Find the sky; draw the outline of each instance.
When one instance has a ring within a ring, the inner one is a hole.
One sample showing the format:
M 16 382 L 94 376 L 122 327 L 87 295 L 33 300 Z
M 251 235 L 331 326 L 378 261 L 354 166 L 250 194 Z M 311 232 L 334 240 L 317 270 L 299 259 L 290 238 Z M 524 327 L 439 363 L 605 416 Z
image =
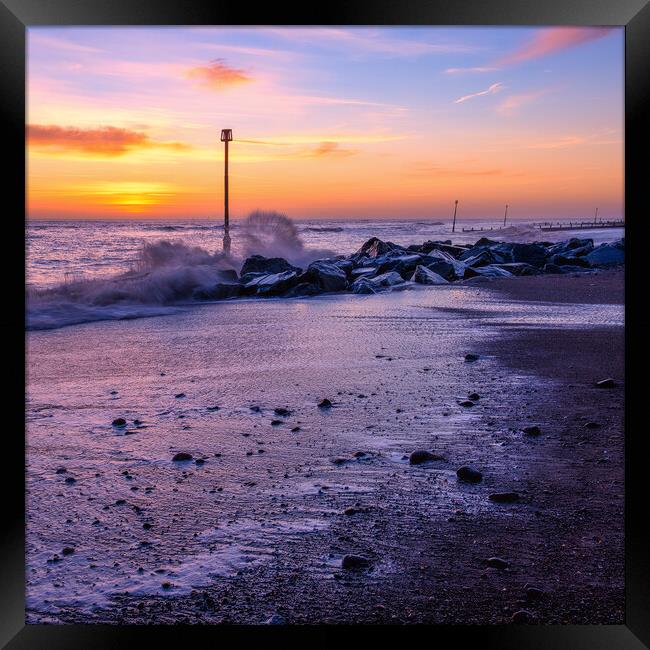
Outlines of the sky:
M 389 27 L 145 27 L 28 28 L 27 113 L 27 208 L 29 219 L 166 218 L 223 218 L 223 127 L 234 130 L 229 152 L 230 214 L 235 220 L 256 209 L 276 210 L 296 219 L 449 218 L 456 199 L 464 219 L 499 217 L 508 203 L 510 218 L 582 218 L 623 216 L 624 35 L 623 28 Z

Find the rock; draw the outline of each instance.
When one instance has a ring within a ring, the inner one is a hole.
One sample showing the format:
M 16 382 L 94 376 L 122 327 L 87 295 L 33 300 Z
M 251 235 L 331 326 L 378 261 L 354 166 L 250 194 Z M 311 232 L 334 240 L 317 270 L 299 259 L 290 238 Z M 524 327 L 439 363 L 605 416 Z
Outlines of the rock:
M 205 459 L 201 458 L 197 458 L 195 461 L 195 464 L 199 466 L 205 464 Z
M 274 614 L 266 620 L 264 624 L 267 625 L 286 625 L 286 621 L 281 615 L 277 614 Z
M 351 274 L 352 278 L 358 279 L 360 277 L 365 276 L 369 277 L 376 274 L 377 268 L 370 266 L 363 267 L 359 267 L 352 270 Z
M 302 428 L 298 426 L 291 428 L 291 432 L 294 433 L 299 432 L 301 429 Z
M 321 292 L 320 288 L 316 285 L 312 283 L 302 282 L 290 288 L 284 295 L 288 298 L 310 296 L 320 294 Z
M 470 466 L 461 466 L 457 471 L 457 477 L 462 481 L 474 483 L 478 483 L 482 480 L 483 476 L 481 472 Z
M 389 272 L 396 272 L 404 279 L 408 279 L 413 273 L 416 268 L 422 261 L 422 256 L 415 254 L 409 255 L 401 255 L 390 257 L 383 262 L 378 266 L 377 273 L 382 274 Z
M 117 418 L 112 422 L 112 426 L 117 427 L 125 427 L 127 423 L 125 419 L 123 418 Z
M 601 427 L 601 425 L 599 423 L 595 422 L 588 422 L 585 424 L 585 428 L 590 429 L 596 429 Z
M 541 430 L 537 425 L 533 425 L 533 426 L 524 427 L 522 430 L 524 433 L 530 436 L 537 436 L 541 435 Z
M 258 276 L 248 282 L 244 286 L 244 293 L 255 293 L 258 295 L 279 295 L 284 293 L 289 290 L 298 283 L 298 274 L 294 271 L 289 270 L 283 272 Z
M 494 493 L 489 495 L 489 500 L 499 503 L 513 503 L 518 501 L 520 497 L 519 493 L 513 492 L 506 492 L 502 493 Z
M 595 383 L 596 387 L 603 388 L 612 388 L 617 386 L 617 384 L 614 379 L 610 378 L 606 378 Z
M 181 399 L 186 397 L 185 393 L 179 393 L 175 395 L 176 400 L 177 399 Z
M 479 400 L 480 399 L 480 395 L 478 393 L 474 392 L 468 395 L 468 399 L 475 401 Z
M 367 280 L 370 283 L 375 287 L 389 287 L 404 283 L 404 280 L 400 274 L 396 272 L 391 271 L 374 277 Z
M 624 264 L 625 260 L 625 250 L 621 241 L 611 244 L 603 243 L 584 256 L 584 259 L 592 266 L 604 267 Z
M 292 265 L 286 260 L 282 258 L 266 258 L 260 255 L 254 255 L 246 259 L 242 267 L 240 275 L 243 276 L 248 273 L 276 274 L 288 271 L 293 271 L 299 274 L 303 270 Z
M 411 453 L 409 457 L 409 464 L 415 465 L 430 461 L 443 460 L 442 456 L 437 455 L 425 450 L 416 450 Z
M 533 614 L 525 610 L 519 610 L 512 615 L 511 620 L 513 623 L 520 624 L 530 623 L 534 621 L 535 618 Z
M 448 280 L 428 268 L 424 266 L 418 265 L 415 270 L 411 278 L 411 281 L 421 284 L 428 285 L 433 285 L 448 284 Z
M 288 409 L 283 407 L 278 407 L 274 409 L 275 414 L 276 414 L 283 417 L 289 416 L 292 412 Z
M 465 355 L 465 361 L 470 362 L 476 361 L 481 357 L 477 354 L 471 353 L 469 353 Z
M 330 408 L 332 407 L 332 403 L 329 399 L 325 398 L 318 405 L 318 407 L 322 409 L 326 408 Z
M 493 264 L 489 264 L 478 268 L 472 267 L 477 274 L 482 277 L 511 277 L 514 275 L 512 273 L 504 268 L 504 265 Z
M 307 282 L 312 283 L 320 288 L 323 292 L 330 292 L 343 291 L 348 287 L 347 274 L 333 263 L 322 260 L 312 262 L 303 275 L 300 276 L 300 282 Z
M 465 407 L 472 407 L 475 405 L 473 401 L 468 400 L 464 400 L 464 401 L 459 402 L 459 405 Z
M 342 568 L 346 570 L 355 570 L 368 567 L 370 566 L 371 562 L 368 558 L 352 554 L 348 554 L 343 557 L 342 562 Z
M 68 477 L 65 479 L 65 483 L 68 484 L 74 484 L 76 483 L 76 479 L 73 477 Z
M 275 419 L 271 421 L 271 425 L 273 426 L 277 426 L 283 424 L 283 421 Z
M 560 266 L 557 265 L 552 263 L 548 263 L 542 268 L 543 273 L 550 274 L 560 274 L 563 272 Z
M 242 291 L 242 284 L 231 282 L 230 283 L 223 282 L 215 284 L 213 287 L 207 288 L 196 288 L 193 293 L 193 298 L 197 300 L 219 300 L 237 297 L 241 295 Z
M 543 597 L 544 593 L 543 590 L 537 587 L 526 584 L 525 587 L 526 597 L 528 601 L 533 601 L 538 600 Z
M 358 294 L 373 294 L 377 293 L 377 287 L 366 277 L 362 276 L 353 282 L 350 287 L 353 293 Z
M 501 558 L 497 557 L 492 557 L 486 560 L 487 566 L 498 569 L 504 569 L 509 566 L 509 562 Z
M 183 461 L 188 461 L 193 459 L 193 455 L 186 452 L 178 452 L 173 456 L 172 461 L 178 462 Z
M 55 473 L 58 474 L 63 474 L 67 473 L 67 469 L 62 467 L 59 468 L 58 467 Z
M 457 262 L 452 262 L 439 260 L 422 264 L 431 271 L 442 277 L 450 282 L 464 277 L 466 268 L 464 264 Z
M 496 265 L 497 267 L 506 271 L 515 276 L 527 276 L 538 275 L 542 273 L 541 268 L 525 263 L 519 262 L 521 263 L 509 263 Z
M 373 257 L 377 257 L 378 255 L 382 255 L 395 250 L 405 250 L 402 247 L 391 242 L 384 242 L 375 237 L 373 237 L 366 241 L 361 247 L 351 258 Z
M 74 553 L 75 551 L 76 550 L 72 547 L 64 547 L 62 550 L 62 555 L 64 556 L 68 556 Z

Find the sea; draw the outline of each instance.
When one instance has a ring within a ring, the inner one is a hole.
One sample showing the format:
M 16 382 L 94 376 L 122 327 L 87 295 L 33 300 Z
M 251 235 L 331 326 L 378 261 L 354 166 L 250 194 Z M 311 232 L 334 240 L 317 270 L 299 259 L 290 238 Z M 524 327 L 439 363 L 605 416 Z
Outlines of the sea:
M 187 286 L 215 283 L 221 260 L 223 224 L 204 220 L 42 221 L 32 220 L 26 224 L 26 251 L 27 329 L 47 329 L 97 320 L 129 318 L 174 313 L 179 294 L 185 296 Z M 584 229 L 573 231 L 541 232 L 533 221 L 516 221 L 504 228 L 500 221 L 478 220 L 457 226 L 453 233 L 451 221 L 427 220 L 337 220 L 295 221 L 270 213 L 260 220 L 233 221 L 231 225 L 232 251 L 231 266 L 237 270 L 248 254 L 283 257 L 302 268 L 313 260 L 355 253 L 371 236 L 403 245 L 420 244 L 428 240 L 451 240 L 455 243 L 472 243 L 483 236 L 506 241 L 557 241 L 576 236 L 593 238 L 595 243 L 619 239 L 624 235 L 623 229 Z M 128 284 L 122 280 L 127 273 Z

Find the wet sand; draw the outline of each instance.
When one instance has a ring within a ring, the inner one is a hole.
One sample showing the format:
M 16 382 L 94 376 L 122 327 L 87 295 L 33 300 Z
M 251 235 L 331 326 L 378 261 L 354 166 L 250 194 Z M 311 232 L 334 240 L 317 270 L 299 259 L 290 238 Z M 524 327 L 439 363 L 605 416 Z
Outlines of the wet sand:
M 615 271 L 591 275 L 497 280 L 483 286 L 401 292 L 393 295 L 266 303 L 261 307 L 208 306 L 188 317 L 91 325 L 30 335 L 30 420 L 28 459 L 28 573 L 28 621 L 126 623 L 262 623 L 270 619 L 290 623 L 507 623 L 521 609 L 538 623 L 622 623 L 624 614 L 623 533 L 623 329 L 611 308 L 623 303 L 623 273 Z M 229 372 L 234 360 L 219 346 L 224 337 L 238 337 L 241 342 L 264 338 L 264 354 L 252 344 L 236 357 L 251 367 Z M 139 414 L 147 427 L 125 436 L 105 423 L 121 413 L 130 421 Z M 425 448 L 443 457 L 424 466 L 410 466 L 404 455 Z M 466 463 L 480 469 L 484 479 L 476 485 L 457 481 L 456 469 Z M 367 557 L 370 568 L 343 570 L 340 559 L 350 553 Z M 170 463 L 177 450 L 207 457 L 204 465 Z M 494 503 L 489 494 L 517 491 L 517 503 Z M 75 552 L 51 565 L 45 563 L 66 544 Z M 593 383 L 610 376 L 618 382 L 614 389 L 598 389 Z M 55 471 L 62 465 L 77 483 L 67 486 Z M 494 556 L 507 560 L 507 568 L 491 568 L 485 561 Z M 473 391 L 480 395 L 471 408 L 458 405 Z M 335 404 L 326 411 L 315 406 L 325 396 Z M 256 329 L 245 318 L 253 308 L 259 319 Z M 526 436 L 521 428 L 536 425 L 540 436 Z M 541 590 L 539 598 L 526 597 L 526 585 Z M 189 340 L 199 321 L 205 326 L 195 341 Z M 288 407 L 292 414 L 275 416 L 275 406 Z M 476 363 L 463 360 L 468 351 L 481 355 Z M 57 594 L 77 592 L 77 603 Z M 282 331 L 275 324 L 281 315 L 288 320 Z M 111 337 L 112 345 L 103 347 L 100 334 Z

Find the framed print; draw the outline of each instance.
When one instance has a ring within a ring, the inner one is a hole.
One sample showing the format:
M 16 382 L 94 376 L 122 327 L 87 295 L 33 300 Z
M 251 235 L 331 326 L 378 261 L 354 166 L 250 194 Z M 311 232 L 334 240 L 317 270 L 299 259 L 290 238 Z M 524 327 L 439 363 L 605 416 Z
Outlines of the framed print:
M 157 638 L 164 644 L 249 635 L 394 634 L 430 626 L 448 642 L 503 648 L 648 648 L 648 536 L 643 530 L 645 437 L 631 427 L 639 401 L 631 374 L 642 363 L 634 349 L 648 320 L 637 306 L 642 259 L 649 8 L 640 0 L 610 4 L 501 2 L 336 4 L 294 11 L 268 6 L 249 14 L 229 4 L 2 2 L 3 99 L 8 167 L 6 229 L 17 262 L 8 264 L 15 301 L 6 318 L 24 346 L 12 344 L 11 429 L 5 437 L 16 476 L 7 482 L 2 638 L 7 648 L 128 646 Z

